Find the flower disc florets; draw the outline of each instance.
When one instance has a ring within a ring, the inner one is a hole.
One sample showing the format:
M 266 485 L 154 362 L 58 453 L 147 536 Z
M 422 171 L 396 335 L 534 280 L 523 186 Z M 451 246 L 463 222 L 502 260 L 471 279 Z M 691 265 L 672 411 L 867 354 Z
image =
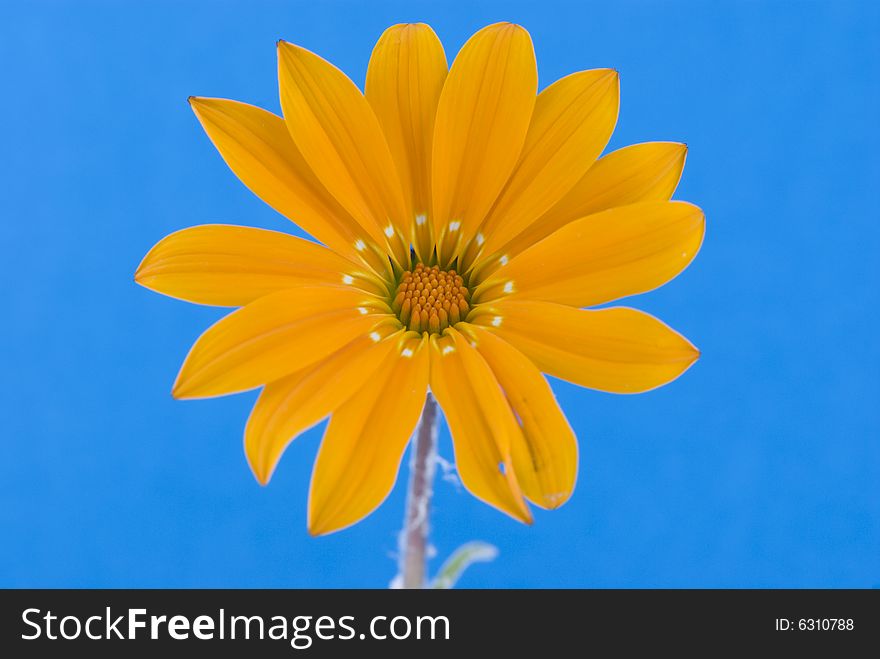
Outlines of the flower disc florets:
M 443 270 L 436 265 L 430 267 L 420 263 L 411 271 L 405 271 L 402 275 L 391 306 L 403 325 L 414 331 L 436 333 L 465 319 L 469 310 L 470 293 L 462 276 L 453 269 Z

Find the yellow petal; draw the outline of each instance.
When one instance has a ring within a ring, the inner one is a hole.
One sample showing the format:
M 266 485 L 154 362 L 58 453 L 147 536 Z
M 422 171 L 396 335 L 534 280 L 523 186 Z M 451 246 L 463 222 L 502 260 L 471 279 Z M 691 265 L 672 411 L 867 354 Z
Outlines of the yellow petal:
M 281 105 L 289 133 L 317 177 L 378 244 L 388 244 L 401 264 L 408 263 L 409 249 L 402 236 L 409 236 L 411 220 L 406 214 L 404 201 L 394 163 L 377 118 L 359 90 L 347 76 L 327 61 L 303 48 L 281 41 L 277 44 Z
M 291 139 L 283 119 L 258 107 L 230 100 L 190 97 L 190 103 L 199 121 L 227 164 L 248 188 L 278 212 L 292 220 L 308 233 L 344 256 L 356 255 L 355 244 L 357 240 L 367 241 L 369 237 L 318 180 Z
M 520 424 L 522 434 L 514 434 L 511 447 L 513 463 L 519 484 L 527 498 L 540 507 L 551 509 L 559 507 L 568 500 L 575 486 L 578 463 L 578 448 L 576 438 L 557 402 L 551 388 L 540 372 L 528 358 L 508 343 L 482 328 L 464 323 L 459 325 L 475 341 L 477 349 L 491 368 Z
M 381 340 L 376 341 L 374 336 L 362 334 L 340 350 L 323 360 L 299 372 L 268 384 L 261 393 L 251 413 L 245 432 L 245 450 L 250 465 L 258 481 L 263 485 L 268 482 L 285 448 L 296 436 L 318 423 L 346 401 L 368 381 L 372 380 L 375 373 L 394 348 L 398 346 L 402 330 L 395 331 L 393 325 L 387 324 L 375 329 Z
M 384 365 L 364 387 L 333 413 L 320 447 L 312 476 L 309 501 L 309 532 L 316 535 L 330 533 L 355 523 L 377 508 L 390 492 L 395 482 L 404 450 L 416 425 L 425 400 L 428 385 L 429 363 L 427 338 L 405 338 L 397 344 L 398 353 L 386 360 Z
M 676 202 L 650 202 L 614 208 L 567 224 L 548 237 L 510 260 L 476 288 L 473 300 L 478 303 L 505 296 L 551 301 L 580 307 L 596 305 L 657 288 L 679 274 L 692 260 L 701 246 L 705 228 L 704 215 L 699 208 L 689 203 Z
M 682 336 L 652 316 L 636 310 L 622 307 L 593 310 L 582 310 L 554 303 L 510 300 L 486 305 L 475 310 L 473 322 L 497 334 L 531 359 L 539 369 L 548 374 L 589 388 L 616 393 L 638 393 L 658 387 L 675 379 L 700 357 L 698 350 Z
M 534 106 L 537 89 L 537 69 L 531 40 L 524 28 L 508 23 L 499 23 L 483 28 L 466 43 L 453 63 L 440 97 L 434 133 L 432 177 L 435 231 L 442 264 L 454 257 L 462 236 L 469 237 L 475 232 L 511 174 L 522 150 Z
M 202 225 L 178 231 L 164 238 L 151 249 L 136 271 L 135 280 L 143 286 L 157 292 L 194 303 L 223 306 L 242 306 L 272 292 L 311 284 L 347 284 L 378 295 L 387 294 L 385 287 L 368 269 L 348 261 L 322 245 L 287 234 L 255 228 L 225 225 Z
M 442 336 L 431 334 L 431 389 L 443 411 L 452 436 L 457 470 L 464 486 L 475 496 L 520 521 L 531 523 L 531 515 L 522 495 L 512 460 L 511 447 L 521 432 L 499 385 L 487 363 L 459 332 L 449 327 Z
M 379 40 L 371 57 L 366 78 L 365 95 L 381 124 L 399 175 L 409 217 L 413 219 L 411 240 L 422 261 L 429 261 L 433 248 L 431 190 L 431 159 L 434 122 L 439 98 L 448 70 L 445 54 L 441 43 L 431 28 L 424 24 L 402 24 L 389 27 Z
M 261 298 L 221 319 L 206 331 L 195 343 L 182 366 L 173 390 L 173 395 L 178 398 L 202 398 L 244 391 L 278 379 L 314 363 L 338 350 L 361 334 L 368 334 L 378 321 L 388 316 L 379 312 L 388 310 L 374 296 L 348 288 L 325 286 L 313 286 L 281 291 Z
M 598 160 L 568 193 L 565 197 L 501 249 L 511 257 L 547 236 L 571 221 L 618 206 L 651 201 L 666 201 L 671 198 L 681 177 L 687 152 L 687 145 L 671 142 L 648 142 L 629 146 L 610 153 Z
M 538 96 L 522 155 L 509 181 L 480 230 L 477 242 L 485 235 L 485 252 L 490 253 L 504 245 L 557 203 L 584 175 L 599 156 L 610 138 L 617 120 L 619 105 L 619 78 L 616 71 L 609 69 L 597 69 L 572 74 L 551 85 Z

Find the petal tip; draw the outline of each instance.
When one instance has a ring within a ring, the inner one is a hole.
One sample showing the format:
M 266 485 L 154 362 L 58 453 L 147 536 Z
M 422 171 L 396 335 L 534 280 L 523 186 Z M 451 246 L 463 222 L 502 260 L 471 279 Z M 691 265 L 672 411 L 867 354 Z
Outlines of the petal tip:
M 152 284 L 151 278 L 147 275 L 144 275 L 140 270 L 135 273 L 133 279 L 133 283 L 147 290 L 155 292 L 161 292 L 156 290 Z
M 208 103 L 209 98 L 204 97 L 200 97 L 192 95 L 187 98 L 187 102 L 199 121 L 203 121 L 203 113 L 212 109 Z
M 195 109 L 203 107 L 208 106 L 212 100 L 216 101 L 218 99 L 213 99 L 210 97 L 204 97 L 193 95 L 189 95 L 187 99 L 188 104 Z
M 527 39 L 529 44 L 532 42 L 530 33 L 525 27 L 519 24 L 510 22 L 506 24 L 507 28 Z
M 705 213 L 701 207 L 691 202 L 683 200 L 671 200 L 667 202 L 659 202 L 662 204 L 670 204 L 675 208 L 681 209 L 688 213 L 692 214 L 696 217 L 699 217 L 703 222 L 705 219 Z M 645 203 L 651 203 L 650 201 Z
M 329 526 L 325 523 L 323 524 L 316 520 L 313 520 L 310 516 L 307 522 L 307 531 L 311 537 L 319 537 L 327 535 L 339 530 L 341 529 L 331 526 Z
M 255 460 L 249 453 L 247 447 L 247 437 L 245 440 L 245 456 L 249 467 L 253 476 L 260 486 L 263 487 L 267 486 L 272 476 L 272 470 L 266 470 L 261 468 Z
M 150 249 L 140 262 L 135 271 L 133 277 L 134 281 L 142 286 L 146 286 L 144 282 L 148 271 L 151 258 L 156 248 L 162 241 L 159 242 Z
M 542 499 L 543 507 L 547 510 L 555 510 L 560 508 L 570 500 L 572 492 L 570 491 L 559 494 L 546 494 Z
M 530 38 L 530 34 L 526 28 L 520 24 L 509 21 L 501 21 L 494 23 L 487 26 L 478 32 L 487 31 L 502 31 L 507 32 L 507 31 L 520 33 Z
M 183 370 L 181 370 L 174 383 L 170 392 L 172 397 L 177 400 L 184 400 L 198 397 L 198 395 L 194 393 L 191 384 L 187 378 L 183 377 Z
M 679 376 L 691 368 L 701 357 L 701 350 L 694 346 L 687 338 L 683 337 L 682 338 L 685 344 L 684 349 L 685 354 L 682 360 L 683 366 L 679 375 Z
M 287 55 L 295 54 L 297 49 L 295 45 L 282 39 L 278 39 L 276 42 L 276 49 L 279 57 Z
M 276 42 L 276 47 L 279 53 L 290 55 L 295 55 L 305 50 L 299 46 L 291 42 L 289 42 L 283 39 L 278 39 Z
M 688 144 L 684 142 L 670 142 L 673 152 L 672 162 L 673 162 L 675 166 L 683 170 L 688 153 Z
M 313 490 L 314 486 L 314 470 L 313 470 L 306 512 L 307 516 L 306 522 L 306 526 L 308 534 L 313 537 L 320 537 L 340 530 L 348 525 L 340 525 L 337 521 L 335 524 L 327 513 L 326 508 L 323 504 L 318 504 L 315 499 Z
M 620 74 L 618 69 L 614 68 L 608 68 L 605 77 L 608 87 L 616 90 L 617 95 L 619 95 L 620 81 Z

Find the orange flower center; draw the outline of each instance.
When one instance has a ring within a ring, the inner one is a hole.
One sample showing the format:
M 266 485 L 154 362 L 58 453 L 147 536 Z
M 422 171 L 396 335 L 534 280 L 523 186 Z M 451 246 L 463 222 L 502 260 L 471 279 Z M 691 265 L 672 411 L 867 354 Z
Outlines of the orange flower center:
M 442 270 L 437 266 L 429 267 L 419 263 L 412 271 L 404 271 L 391 306 L 403 325 L 414 331 L 421 332 L 438 333 L 450 326 L 464 320 L 469 310 L 470 293 L 462 277 L 453 270 Z

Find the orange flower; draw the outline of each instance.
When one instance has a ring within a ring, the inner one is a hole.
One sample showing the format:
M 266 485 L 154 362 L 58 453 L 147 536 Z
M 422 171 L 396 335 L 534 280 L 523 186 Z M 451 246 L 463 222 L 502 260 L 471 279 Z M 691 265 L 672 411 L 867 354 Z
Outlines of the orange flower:
M 151 290 L 196 303 L 240 308 L 213 325 L 194 343 L 172 391 L 177 398 L 209 398 L 264 386 L 244 432 L 247 457 L 258 480 L 266 484 L 288 442 L 329 416 L 310 486 L 309 530 L 320 535 L 358 522 L 381 503 L 394 485 L 402 456 L 430 388 L 443 409 L 452 435 L 458 472 L 465 487 L 477 497 L 525 523 L 532 519 L 526 502 L 555 509 L 569 498 L 577 478 L 577 441 L 541 372 L 591 388 L 620 393 L 644 392 L 675 379 L 697 359 L 698 351 L 684 338 L 650 315 L 628 308 L 581 309 L 654 289 L 681 273 L 698 251 L 704 234 L 704 213 L 689 203 L 669 201 L 684 167 L 685 146 L 666 142 L 637 144 L 598 158 L 611 136 L 618 114 L 618 74 L 608 69 L 582 71 L 561 79 L 538 94 L 535 55 L 525 29 L 508 23 L 484 27 L 465 44 L 449 71 L 441 44 L 428 25 L 397 25 L 384 32 L 371 57 L 364 95 L 343 73 L 313 53 L 286 42 L 277 44 L 282 118 L 251 105 L 222 99 L 191 98 L 193 110 L 228 165 L 253 192 L 320 242 L 254 228 L 207 224 L 183 230 L 162 239 L 141 262 L 135 280 Z

